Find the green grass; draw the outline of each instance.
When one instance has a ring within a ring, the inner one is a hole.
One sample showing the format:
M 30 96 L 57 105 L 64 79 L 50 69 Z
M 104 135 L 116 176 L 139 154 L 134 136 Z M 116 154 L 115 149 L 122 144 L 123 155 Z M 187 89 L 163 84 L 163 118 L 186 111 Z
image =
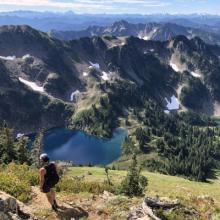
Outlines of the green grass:
M 191 200 L 194 198 L 201 196 L 208 196 L 213 198 L 217 207 L 220 208 L 220 178 L 212 180 L 208 183 L 204 183 L 192 181 L 180 177 L 170 176 L 164 175 L 156 173 L 152 173 L 147 171 L 143 171 L 142 174 L 146 176 L 149 182 L 146 192 L 147 195 L 153 196 L 158 195 L 162 197 L 179 198 L 185 201 Z M 89 171 L 93 175 L 86 175 L 84 181 L 90 181 L 103 182 L 106 178 L 104 168 L 94 167 L 74 167 L 69 169 L 67 173 L 68 176 L 79 176 Z M 109 171 L 110 176 L 114 184 L 115 183 L 118 184 L 123 179 L 127 172 L 126 171 L 110 170 Z

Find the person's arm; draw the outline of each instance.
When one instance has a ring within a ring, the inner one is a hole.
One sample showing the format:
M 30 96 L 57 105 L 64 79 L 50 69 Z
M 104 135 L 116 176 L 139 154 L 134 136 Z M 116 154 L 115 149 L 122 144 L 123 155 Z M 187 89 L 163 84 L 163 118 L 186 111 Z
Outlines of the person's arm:
M 45 182 L 44 177 L 46 172 L 45 168 L 41 168 L 39 172 L 39 178 L 40 176 L 39 180 L 40 179 L 39 183 L 41 191 L 43 190 L 44 180 Z

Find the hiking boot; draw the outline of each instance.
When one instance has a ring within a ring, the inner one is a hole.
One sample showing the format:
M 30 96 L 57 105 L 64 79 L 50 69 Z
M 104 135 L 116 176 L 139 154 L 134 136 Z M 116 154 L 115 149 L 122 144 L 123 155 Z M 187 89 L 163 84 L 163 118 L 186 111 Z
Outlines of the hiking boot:
M 58 205 L 56 200 L 54 200 L 54 206 L 57 208 L 59 208 L 59 205 Z
M 52 206 L 52 210 L 56 212 L 58 212 L 58 210 L 56 206 L 55 205 L 54 203 Z

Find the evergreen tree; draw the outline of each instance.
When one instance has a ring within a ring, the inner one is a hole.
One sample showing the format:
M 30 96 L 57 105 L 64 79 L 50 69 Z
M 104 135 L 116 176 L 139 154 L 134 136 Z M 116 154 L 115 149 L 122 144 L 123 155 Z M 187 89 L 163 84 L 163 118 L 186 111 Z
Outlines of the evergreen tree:
M 22 164 L 25 163 L 30 164 L 30 159 L 31 161 L 30 154 L 28 147 L 28 138 L 26 137 L 22 137 L 15 143 L 15 147 L 17 154 L 17 161 Z
M 16 159 L 16 153 L 14 148 L 13 131 L 7 127 L 2 127 L 0 133 L 0 159 L 2 163 L 6 163 L 7 164 L 11 162 Z
M 127 175 L 125 179 L 122 181 L 120 189 L 120 192 L 126 195 L 131 197 L 136 196 L 141 196 L 143 193 L 147 184 L 147 178 L 143 176 L 140 175 L 141 170 L 139 166 L 138 165 L 136 155 L 134 154 L 132 159 L 132 163 L 130 167 Z
M 39 167 L 40 165 L 40 158 L 39 160 L 40 155 L 42 152 L 43 142 L 43 138 L 44 132 L 45 131 L 41 130 L 40 131 L 37 135 L 32 145 L 31 153 L 31 157 L 32 165 L 36 167 Z
M 144 149 L 145 144 L 150 141 L 150 139 L 147 135 L 146 131 L 145 130 L 144 131 L 141 127 L 136 129 L 135 134 L 136 138 L 139 143 L 140 149 Z
M 129 137 L 126 137 L 123 143 L 122 148 L 122 153 L 126 155 L 134 153 L 134 143 L 131 137 L 127 136 Z

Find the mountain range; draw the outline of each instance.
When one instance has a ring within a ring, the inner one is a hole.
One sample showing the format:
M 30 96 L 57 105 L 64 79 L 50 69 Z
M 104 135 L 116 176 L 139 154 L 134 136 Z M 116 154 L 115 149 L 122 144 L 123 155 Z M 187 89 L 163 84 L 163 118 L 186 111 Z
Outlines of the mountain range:
M 145 101 L 150 99 L 157 103 L 160 109 L 168 114 L 172 111 L 191 109 L 196 112 L 211 115 L 220 115 L 220 79 L 219 75 L 220 67 L 220 47 L 209 45 L 197 37 L 190 39 L 184 36 L 175 36 L 164 42 L 145 40 L 135 37 L 116 37 L 110 36 L 82 38 L 68 42 L 57 40 L 44 33 L 27 26 L 1 26 L 0 31 L 0 65 L 1 69 L 0 82 L 0 118 L 5 120 L 11 126 L 21 133 L 30 130 L 36 130 L 41 127 L 62 126 L 66 124 L 72 124 L 81 129 L 84 124 L 81 119 L 88 125 L 82 128 L 89 131 L 105 131 L 107 135 L 118 125 L 110 122 L 112 118 L 116 121 L 121 117 L 125 117 L 133 108 L 142 106 Z M 100 118 L 96 118 L 99 128 L 94 128 L 90 117 L 94 112 L 99 112 Z
M 220 44 L 220 35 L 206 30 L 191 27 L 187 27 L 183 26 L 173 23 L 150 23 L 144 24 L 140 23 L 136 24 L 129 23 L 124 20 L 116 22 L 109 26 L 91 26 L 84 30 L 78 31 L 59 31 L 53 30 L 49 32 L 50 36 L 57 38 L 61 40 L 69 40 L 78 39 L 82 37 L 103 36 L 114 36 L 119 37 L 132 36 L 140 38 L 146 40 L 153 40 L 166 41 L 173 37 L 180 35 L 184 35 L 190 39 L 194 37 L 200 37 L 204 41 L 209 44 Z
M 20 11 L 13 11 L 11 12 L 0 12 L 0 25 L 22 25 L 26 24 L 32 26 L 32 27 L 42 31 L 49 31 L 53 29 L 62 31 L 73 30 L 81 30 L 93 25 L 100 26 L 107 26 L 111 25 L 115 22 L 121 20 L 125 20 L 131 23 L 137 24 L 140 23 L 150 23 L 154 22 L 159 23 L 173 23 L 188 27 L 199 28 L 212 32 L 217 33 L 219 32 L 219 28 L 220 16 L 215 15 L 203 14 L 180 15 L 162 14 L 151 14 L 147 15 L 129 14 L 77 14 L 71 11 L 65 12 L 66 13 L 52 12 Z

